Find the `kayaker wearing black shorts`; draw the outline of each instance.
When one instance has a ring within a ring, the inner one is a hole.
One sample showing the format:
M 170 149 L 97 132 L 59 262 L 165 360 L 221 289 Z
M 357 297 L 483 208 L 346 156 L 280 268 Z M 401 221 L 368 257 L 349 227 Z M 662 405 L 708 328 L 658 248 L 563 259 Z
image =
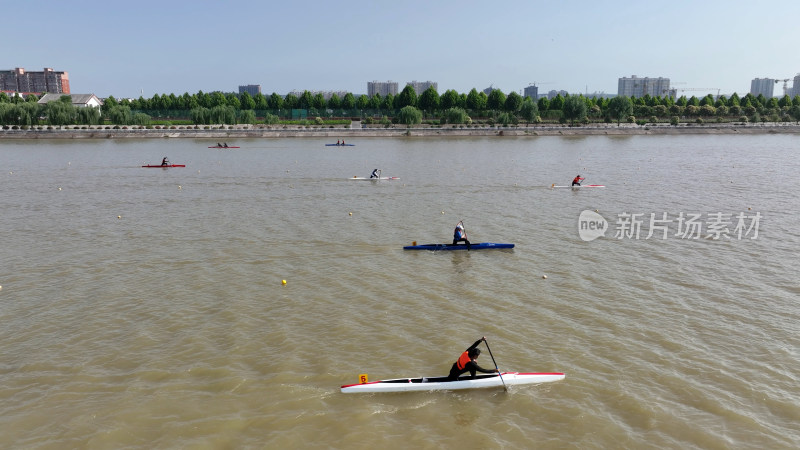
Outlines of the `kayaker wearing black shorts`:
M 473 379 L 476 377 L 476 372 L 489 373 L 493 373 L 500 372 L 496 369 L 492 370 L 481 368 L 476 361 L 481 352 L 479 348 L 477 348 L 480 343 L 485 340 L 484 336 L 473 344 L 465 351 L 461 355 L 453 365 L 448 376 L 447 381 L 456 381 L 460 375 L 468 371 Z
M 573 179 L 572 186 L 581 186 L 580 182 L 584 180 L 586 178 L 584 178 L 579 175 L 578 175 Z

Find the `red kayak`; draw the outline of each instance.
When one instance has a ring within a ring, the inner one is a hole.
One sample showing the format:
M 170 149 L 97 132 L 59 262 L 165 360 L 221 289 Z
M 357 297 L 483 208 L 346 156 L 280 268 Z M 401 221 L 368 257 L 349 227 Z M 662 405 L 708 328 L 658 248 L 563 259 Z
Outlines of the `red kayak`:
M 144 165 L 140 167 L 147 168 L 161 168 L 180 167 L 186 167 L 185 165 L 181 164 L 172 164 L 168 165 Z

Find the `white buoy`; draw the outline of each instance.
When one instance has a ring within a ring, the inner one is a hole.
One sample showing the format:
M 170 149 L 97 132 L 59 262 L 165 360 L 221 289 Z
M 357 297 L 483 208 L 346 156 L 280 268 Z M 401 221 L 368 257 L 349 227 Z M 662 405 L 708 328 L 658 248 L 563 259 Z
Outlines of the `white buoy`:
M 547 279 L 547 275 L 542 275 L 543 280 L 544 279 Z

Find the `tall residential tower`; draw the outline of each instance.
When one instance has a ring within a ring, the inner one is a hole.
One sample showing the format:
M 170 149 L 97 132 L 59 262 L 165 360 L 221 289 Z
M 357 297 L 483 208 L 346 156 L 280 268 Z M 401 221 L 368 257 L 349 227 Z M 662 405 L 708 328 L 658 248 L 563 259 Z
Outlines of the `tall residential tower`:
M 370 98 L 376 94 L 380 94 L 382 97 L 386 97 L 388 94 L 397 95 L 398 91 L 398 83 L 391 81 L 383 82 L 373 81 L 368 83 L 368 87 L 367 94 Z
M 643 77 L 642 79 L 633 74 L 630 78 L 624 77 L 618 79 L 618 95 L 630 97 L 643 97 L 646 95 L 653 97 L 663 97 L 670 94 L 670 79 L 661 77 L 655 78 Z
M 407 82 L 407 86 L 411 86 L 415 91 L 418 96 L 420 95 L 430 87 L 433 87 L 434 90 L 438 91 L 438 83 L 430 81 L 418 82 L 416 80 L 408 83 Z
M 762 95 L 768 99 L 773 97 L 775 81 L 777 80 L 769 78 L 756 78 L 751 81 L 750 95 L 751 94 L 755 96 Z
M 47 93 L 70 94 L 69 77 L 67 72 L 54 71 L 52 68 L 45 68 L 40 72 L 26 72 L 24 68 L 16 68 L 12 70 L 0 70 L 0 90 L 24 93 Z

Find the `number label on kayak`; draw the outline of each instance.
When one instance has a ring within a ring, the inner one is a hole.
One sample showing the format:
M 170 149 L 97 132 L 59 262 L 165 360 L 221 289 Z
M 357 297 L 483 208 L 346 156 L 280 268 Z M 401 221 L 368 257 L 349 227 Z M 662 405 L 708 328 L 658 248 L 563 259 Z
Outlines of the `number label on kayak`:
M 368 382 L 368 374 L 360 374 L 359 376 L 359 380 L 360 384 L 367 384 Z

